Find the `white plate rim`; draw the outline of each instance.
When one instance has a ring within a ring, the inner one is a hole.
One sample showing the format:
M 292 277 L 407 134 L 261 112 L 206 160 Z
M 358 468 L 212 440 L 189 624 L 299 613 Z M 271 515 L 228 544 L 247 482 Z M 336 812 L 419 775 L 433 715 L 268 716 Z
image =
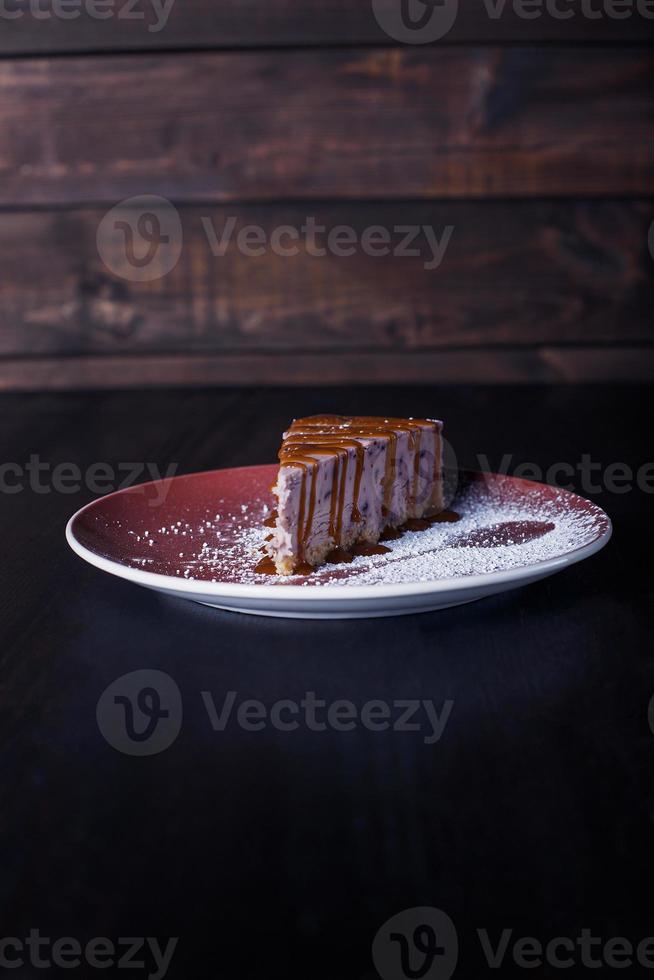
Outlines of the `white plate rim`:
M 164 481 L 150 481 L 99 497 L 80 508 L 67 522 L 65 534 L 67 542 L 73 551 L 86 562 L 102 571 L 144 587 L 192 597 L 201 595 L 210 598 L 258 599 L 271 600 L 277 603 L 301 600 L 324 603 L 373 599 L 389 599 L 478 589 L 493 585 L 545 577 L 548 573 L 577 563 L 600 551 L 611 539 L 613 528 L 611 520 L 601 507 L 573 492 L 557 488 L 559 492 L 590 504 L 607 520 L 607 528 L 592 541 L 560 556 L 511 569 L 466 576 L 445 578 L 427 582 L 363 585 L 350 584 L 346 586 L 330 585 L 315 586 L 226 583 L 191 580 L 141 570 L 98 555 L 88 549 L 77 540 L 73 532 L 74 522 L 87 510 L 97 505 L 98 501 Z M 205 475 L 209 470 L 166 479 L 180 479 Z M 536 487 L 549 485 L 521 478 L 521 482 Z M 233 469 L 248 470 L 250 466 L 218 470 Z M 503 475 L 487 473 L 481 476 L 489 477 Z

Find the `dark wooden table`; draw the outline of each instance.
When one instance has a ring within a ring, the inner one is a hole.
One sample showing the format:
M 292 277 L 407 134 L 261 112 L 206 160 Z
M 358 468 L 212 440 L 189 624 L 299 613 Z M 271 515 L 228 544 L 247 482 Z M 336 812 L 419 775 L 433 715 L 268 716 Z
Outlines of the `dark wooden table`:
M 323 411 L 440 415 L 463 466 L 475 467 L 482 453 L 495 470 L 510 453 L 509 471 L 522 464 L 599 462 L 598 486 L 613 462 L 637 469 L 652 459 L 650 388 L 525 388 L 527 387 L 180 391 L 2 396 L 0 416 L 4 460 L 23 468 L 33 455 L 48 466 L 34 486 L 0 494 L 3 555 L 0 592 L 1 936 L 92 937 L 180 937 L 167 976 L 185 980 L 285 978 L 338 980 L 374 978 L 371 943 L 379 927 L 393 914 L 415 906 L 435 906 L 450 915 L 460 938 L 457 976 L 522 975 L 509 952 L 499 974 L 483 960 L 477 929 L 487 929 L 495 946 L 504 928 L 545 942 L 554 936 L 577 938 L 586 927 L 604 940 L 622 936 L 635 943 L 652 934 L 651 870 L 654 854 L 653 735 L 647 720 L 654 687 L 652 636 L 652 482 L 622 492 L 588 491 L 615 521 L 614 539 L 601 554 L 544 582 L 469 606 L 416 617 L 350 622 L 293 622 L 227 614 L 160 596 L 104 575 L 81 562 L 65 545 L 67 516 L 94 496 L 87 487 L 67 493 L 52 489 L 52 466 L 149 462 L 186 471 L 273 461 L 281 431 L 291 415 Z M 219 707 L 228 691 L 270 705 L 282 698 L 299 702 L 310 690 L 326 702 L 417 699 L 454 703 L 441 741 L 426 745 L 423 732 L 313 731 L 246 730 L 233 722 L 214 732 L 200 693 L 210 691 Z M 181 690 L 184 722 L 171 747 L 143 759 L 119 752 L 104 739 L 96 721 L 96 705 L 106 687 L 120 676 L 141 669 L 167 672 Z M 26 960 L 20 978 L 49 975 Z M 17 469 L 3 469 L 6 485 L 20 483 Z M 87 977 L 101 971 L 82 967 L 62 974 Z M 550 963 L 532 975 L 561 975 Z

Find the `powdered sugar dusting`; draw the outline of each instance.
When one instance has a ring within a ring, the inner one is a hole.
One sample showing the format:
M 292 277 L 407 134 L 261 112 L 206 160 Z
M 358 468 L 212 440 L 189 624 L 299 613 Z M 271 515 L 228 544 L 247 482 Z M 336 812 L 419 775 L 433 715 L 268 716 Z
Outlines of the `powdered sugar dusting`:
M 461 516 L 460 522 L 436 524 L 426 530 L 406 533 L 397 541 L 386 542 L 392 553 L 380 556 L 358 557 L 342 571 L 333 566 L 324 567 L 309 577 L 294 576 L 289 581 L 312 585 L 343 585 L 402 584 L 463 577 L 519 568 L 562 556 L 592 541 L 598 533 L 597 517 L 592 513 L 584 513 L 566 506 L 570 496 L 561 493 L 545 504 L 541 500 L 535 508 L 530 500 L 497 502 L 483 485 L 475 485 L 459 496 L 452 506 Z M 259 581 L 267 576 L 255 576 Z
M 355 558 L 350 565 L 324 566 L 309 576 L 274 577 L 255 573 L 254 568 L 260 556 L 259 550 L 267 531 L 261 524 L 269 510 L 265 502 L 240 505 L 238 514 L 222 515 L 218 513 L 196 525 L 180 521 L 158 533 L 173 535 L 185 548 L 178 553 L 179 562 L 171 573 L 188 579 L 208 579 L 254 584 L 302 585 L 308 587 L 415 583 L 477 575 L 523 567 L 562 556 L 590 542 L 598 534 L 598 517 L 594 511 L 571 507 L 569 494 L 553 491 L 549 499 L 543 499 L 542 494 L 515 496 L 498 494 L 496 485 L 478 482 L 461 489 L 452 506 L 461 516 L 460 522 L 436 524 L 426 530 L 406 533 L 398 540 L 387 542 L 390 554 Z M 140 567 L 146 567 L 151 561 L 143 557 Z
M 350 564 L 322 566 L 309 576 L 278 577 L 255 573 L 263 542 L 270 529 L 263 524 L 273 505 L 267 474 L 247 476 L 231 494 L 220 497 L 214 473 L 175 479 L 169 497 L 159 509 L 150 507 L 147 500 L 135 493 L 116 495 L 94 506 L 77 532 L 91 549 L 122 564 L 174 578 L 193 581 L 285 587 L 298 585 L 309 590 L 328 586 L 349 587 L 379 584 L 393 585 L 437 581 L 518 569 L 565 556 L 601 537 L 609 528 L 608 518 L 598 507 L 565 491 L 508 477 L 481 474 L 462 476 L 450 507 L 462 517 L 457 523 L 438 523 L 425 530 L 405 533 L 399 540 L 387 542 L 388 554 L 355 558 Z

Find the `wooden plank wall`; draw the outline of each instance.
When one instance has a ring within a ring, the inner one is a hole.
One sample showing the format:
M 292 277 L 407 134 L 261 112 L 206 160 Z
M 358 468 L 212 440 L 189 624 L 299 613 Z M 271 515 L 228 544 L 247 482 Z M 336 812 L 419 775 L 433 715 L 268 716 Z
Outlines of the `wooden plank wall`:
M 624 380 L 654 377 L 654 4 L 635 0 L 630 17 L 609 17 L 612 0 L 558 0 L 574 16 L 525 18 L 510 0 L 462 4 L 450 32 L 430 45 L 400 43 L 383 32 L 367 0 L 174 0 L 164 27 L 155 31 L 163 1 L 139 0 L 125 20 L 125 0 L 115 0 L 112 18 L 90 17 L 90 0 L 79 0 L 77 17 L 64 20 L 54 0 L 6 0 L 0 27 L 0 389 L 188 383 Z M 346 227 L 356 247 L 320 251 L 306 240 L 307 221 L 328 231 Z M 126 237 L 141 228 L 134 254 L 154 235 L 152 264 L 129 263 Z M 289 256 L 269 244 L 281 227 Z M 410 246 L 398 248 L 407 228 L 417 229 Z M 149 195 L 105 217 L 112 207 Z

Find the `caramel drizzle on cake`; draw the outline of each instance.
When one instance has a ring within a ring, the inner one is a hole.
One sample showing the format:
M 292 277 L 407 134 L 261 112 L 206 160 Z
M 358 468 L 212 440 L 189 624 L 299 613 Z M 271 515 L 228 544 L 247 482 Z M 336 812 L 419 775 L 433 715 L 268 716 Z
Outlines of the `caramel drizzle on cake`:
M 333 551 L 332 560 L 347 560 L 347 556 L 337 559 L 334 555 L 343 554 L 345 512 L 348 507 L 347 542 L 352 553 L 382 553 L 384 548 L 376 543 L 383 531 L 397 527 L 399 522 L 392 512 L 395 483 L 398 476 L 398 443 L 402 434 L 409 436 L 403 443 L 403 467 L 408 466 L 407 448 L 412 457 L 413 473 L 405 473 L 402 485 L 407 489 L 401 505 L 407 507 L 407 517 L 424 517 L 428 508 L 418 501 L 421 475 L 421 449 L 425 433 L 429 431 L 434 439 L 434 452 L 438 454 L 437 467 L 424 475 L 433 491 L 440 476 L 440 423 L 430 420 L 387 417 L 320 415 L 294 421 L 286 433 L 279 453 L 280 471 L 274 491 L 279 492 L 282 472 L 292 467 L 300 473 L 299 494 L 296 477 L 294 490 L 297 509 L 294 554 L 287 553 L 285 572 L 307 561 L 307 547 L 315 530 L 318 471 L 322 460 L 331 462 L 331 493 L 322 483 L 320 528 L 327 524 L 326 535 L 319 530 L 309 551 L 316 565 L 331 558 L 324 551 L 327 539 Z M 385 450 L 384 478 L 378 476 L 381 495 L 381 516 L 377 497 L 377 519 L 372 531 L 369 524 L 359 534 L 355 525 L 363 526 L 362 506 L 369 507 L 371 487 L 367 486 L 368 502 L 362 505 L 361 496 L 367 449 L 371 441 L 377 454 Z M 275 526 L 283 537 L 280 520 L 268 519 L 267 526 Z M 266 549 L 270 557 L 275 556 L 275 542 Z M 320 540 L 321 554 L 316 557 L 316 540 Z M 348 482 L 348 472 L 352 477 L 352 461 L 354 465 L 353 479 Z M 330 497 L 328 520 L 325 504 Z

